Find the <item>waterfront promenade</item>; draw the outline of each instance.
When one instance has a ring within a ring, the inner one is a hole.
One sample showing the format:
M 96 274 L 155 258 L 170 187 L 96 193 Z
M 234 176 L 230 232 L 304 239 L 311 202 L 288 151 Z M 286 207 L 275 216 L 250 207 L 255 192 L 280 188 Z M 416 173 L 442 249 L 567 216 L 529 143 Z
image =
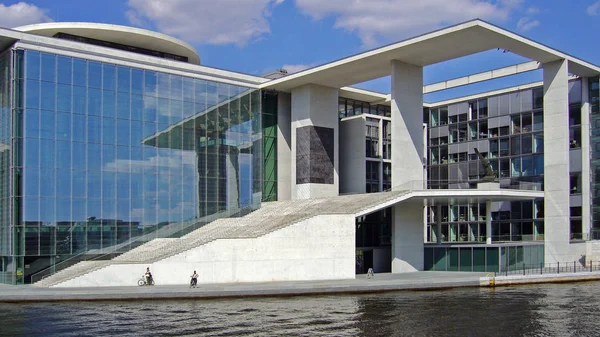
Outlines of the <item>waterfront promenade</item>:
M 18 286 L 0 285 L 0 302 L 82 301 L 103 300 L 140 300 L 187 299 L 242 298 L 256 296 L 296 296 L 307 295 L 369 293 L 408 290 L 438 290 L 465 287 L 507 286 L 521 284 L 587 281 L 600 280 L 600 271 L 588 272 L 520 276 L 516 275 L 492 277 L 490 273 L 460 272 L 421 272 L 397 274 L 383 273 L 368 279 L 365 275 L 358 275 L 356 279 L 344 280 L 298 281 L 250 283 L 214 284 L 199 284 L 197 288 L 190 289 L 187 285 L 160 285 L 160 275 L 155 276 L 156 286 L 106 287 L 82 288 L 46 288 L 29 285 Z

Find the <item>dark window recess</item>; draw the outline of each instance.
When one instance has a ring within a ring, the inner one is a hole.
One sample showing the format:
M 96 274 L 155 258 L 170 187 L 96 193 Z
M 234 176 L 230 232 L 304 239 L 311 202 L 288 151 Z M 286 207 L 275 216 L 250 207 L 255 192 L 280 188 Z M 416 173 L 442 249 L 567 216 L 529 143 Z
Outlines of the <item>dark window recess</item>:
M 52 37 L 68 40 L 104 47 L 121 50 L 132 52 L 140 54 L 152 56 L 161 58 L 184 62 L 188 62 L 188 57 L 153 50 L 137 47 L 106 41 L 59 32 Z

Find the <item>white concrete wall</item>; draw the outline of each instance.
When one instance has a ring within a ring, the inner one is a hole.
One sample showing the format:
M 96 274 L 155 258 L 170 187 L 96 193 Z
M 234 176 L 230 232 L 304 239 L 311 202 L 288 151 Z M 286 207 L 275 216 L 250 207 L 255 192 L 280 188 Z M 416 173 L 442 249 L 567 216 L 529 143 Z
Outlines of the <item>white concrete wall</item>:
M 589 266 L 591 260 L 594 265 L 599 266 L 600 264 L 600 241 L 595 240 L 597 241 L 587 241 L 586 244 L 586 265 Z
M 423 137 L 423 71 L 422 67 L 393 60 L 392 65 L 391 87 L 392 141 L 392 190 L 402 189 L 403 184 L 416 182 L 424 180 L 423 167 L 424 150 Z
M 320 198 L 324 197 L 335 196 L 339 194 L 339 138 L 338 99 L 339 89 L 317 85 L 309 84 L 291 90 L 291 164 L 291 195 L 292 199 L 299 199 Z M 296 185 L 296 129 L 308 125 L 320 126 L 334 129 L 334 184 L 321 184 L 311 183 Z
M 408 201 L 398 204 L 393 207 L 392 222 L 392 273 L 400 273 L 407 272 L 422 271 L 424 267 L 424 235 L 423 226 L 424 220 L 423 201 Z
M 340 193 L 366 193 L 366 165 L 365 122 L 364 118 L 353 118 L 340 122 L 340 189 Z
M 117 286 L 134 286 L 145 271 L 146 267 L 150 267 L 157 285 L 182 285 L 189 284 L 190 276 L 195 269 L 199 275 L 198 283 L 223 283 L 339 279 L 351 279 L 355 277 L 355 219 L 353 215 L 322 215 L 290 226 L 258 238 L 217 240 L 166 259 L 150 264 L 113 265 L 56 285 L 62 287 Z
M 281 92 L 278 93 L 277 122 L 278 126 L 277 139 L 277 162 L 278 200 L 291 200 L 291 189 L 292 183 L 291 178 L 292 174 L 291 157 L 291 94 Z
M 570 244 L 569 173 L 569 144 L 569 120 L 568 113 L 569 109 L 568 97 L 569 93 L 568 84 L 568 67 L 566 59 L 543 64 L 544 100 L 544 191 L 545 205 L 544 209 L 545 235 L 545 262 L 549 263 L 575 261 L 585 254 L 585 245 Z

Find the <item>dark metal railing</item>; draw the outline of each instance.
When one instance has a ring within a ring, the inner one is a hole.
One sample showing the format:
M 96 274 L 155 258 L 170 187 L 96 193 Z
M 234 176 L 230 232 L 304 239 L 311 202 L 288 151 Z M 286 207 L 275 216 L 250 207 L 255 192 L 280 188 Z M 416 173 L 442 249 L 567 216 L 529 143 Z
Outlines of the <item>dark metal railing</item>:
M 525 275 L 542 275 L 553 274 L 570 273 L 587 272 L 600 271 L 600 261 L 588 261 L 584 264 L 578 261 L 573 261 L 571 262 L 566 262 L 531 264 L 518 264 L 510 266 L 502 266 L 498 272 L 494 272 L 494 276 Z

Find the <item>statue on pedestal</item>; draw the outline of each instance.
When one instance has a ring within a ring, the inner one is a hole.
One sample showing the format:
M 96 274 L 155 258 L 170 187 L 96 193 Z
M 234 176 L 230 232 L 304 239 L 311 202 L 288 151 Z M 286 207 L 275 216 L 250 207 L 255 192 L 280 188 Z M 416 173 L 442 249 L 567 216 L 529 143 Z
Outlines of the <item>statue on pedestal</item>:
M 478 150 L 477 148 L 474 148 L 474 150 L 478 156 L 481 162 L 485 169 L 485 177 L 481 178 L 480 182 L 495 182 L 496 180 L 496 176 L 488 159 L 483 156 Z

